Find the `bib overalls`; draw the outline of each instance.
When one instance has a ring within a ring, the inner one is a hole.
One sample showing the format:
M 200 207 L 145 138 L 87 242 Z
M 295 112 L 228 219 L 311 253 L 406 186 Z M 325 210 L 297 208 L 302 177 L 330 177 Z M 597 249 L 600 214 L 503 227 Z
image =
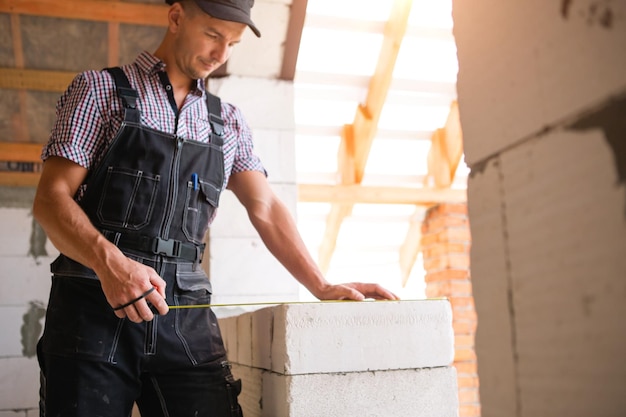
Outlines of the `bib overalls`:
M 172 416 L 225 417 L 242 415 L 237 399 L 242 385 L 232 377 L 215 315 L 210 308 L 174 309 L 164 316 L 156 315 L 153 321 L 138 324 L 115 316 L 102 291 L 99 280 L 92 270 L 61 254 L 52 264 L 52 284 L 44 332 L 38 346 L 38 355 L 42 371 L 40 406 L 42 416 L 127 417 L 136 401 L 144 417 Z M 112 75 L 125 112 L 124 121 L 103 158 L 86 179 L 86 191 L 79 203 L 95 227 L 130 258 L 152 267 L 166 282 L 166 300 L 169 305 L 210 304 L 211 284 L 200 264 L 204 250 L 203 240 L 209 223 L 217 207 L 224 180 L 224 170 L 221 110 L 219 98 L 208 94 L 207 102 L 212 133 L 207 143 L 190 140 L 142 126 L 137 105 L 138 95 L 120 68 L 107 69 Z

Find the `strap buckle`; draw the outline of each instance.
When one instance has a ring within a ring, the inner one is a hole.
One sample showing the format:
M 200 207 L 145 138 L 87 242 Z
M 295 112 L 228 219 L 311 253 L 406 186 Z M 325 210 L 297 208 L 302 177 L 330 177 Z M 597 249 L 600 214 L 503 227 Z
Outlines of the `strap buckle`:
M 180 257 L 180 246 L 181 242 L 177 240 L 171 239 L 166 240 L 159 237 L 155 237 L 153 241 L 152 250 L 153 253 L 167 256 L 172 257 Z

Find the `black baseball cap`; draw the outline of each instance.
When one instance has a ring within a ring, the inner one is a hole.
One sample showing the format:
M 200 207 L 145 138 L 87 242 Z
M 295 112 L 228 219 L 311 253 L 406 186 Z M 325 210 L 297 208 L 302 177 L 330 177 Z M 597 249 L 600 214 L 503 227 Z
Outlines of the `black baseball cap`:
M 218 19 L 243 23 L 250 27 L 257 37 L 261 37 L 261 33 L 251 19 L 250 15 L 251 9 L 254 4 L 254 0 L 194 0 L 197 5 L 206 13 L 213 17 Z M 179 0 L 166 0 L 166 3 L 171 5 Z

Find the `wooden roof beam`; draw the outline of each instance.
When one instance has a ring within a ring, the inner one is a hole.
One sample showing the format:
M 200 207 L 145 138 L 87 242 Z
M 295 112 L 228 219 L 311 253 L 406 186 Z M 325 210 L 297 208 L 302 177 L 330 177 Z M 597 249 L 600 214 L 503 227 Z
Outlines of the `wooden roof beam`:
M 361 184 L 365 168 L 382 109 L 387 96 L 400 46 L 406 30 L 412 0 L 395 0 L 392 9 L 390 17 L 385 26 L 383 42 L 374 74 L 370 79 L 367 97 L 364 104 L 360 104 L 357 108 L 353 123 L 343 127 L 338 158 L 338 169 L 341 179 L 341 184 L 346 185 Z M 323 240 L 320 246 L 318 262 L 322 271 L 329 265 L 342 222 L 352 211 L 351 203 L 339 207 L 333 206 L 327 220 L 326 229 Z
M 298 202 L 324 202 L 336 204 L 400 204 L 430 206 L 439 203 L 459 203 L 467 201 L 467 191 L 463 189 L 446 189 L 379 186 L 365 186 L 356 184 L 350 185 L 310 184 L 298 184 Z
M 160 5 L 96 0 L 65 0 L 61 1 L 53 0 L 0 0 L 0 13 L 10 13 L 83 20 L 125 23 L 165 27 L 167 23 L 166 14 L 169 6 L 165 4 Z

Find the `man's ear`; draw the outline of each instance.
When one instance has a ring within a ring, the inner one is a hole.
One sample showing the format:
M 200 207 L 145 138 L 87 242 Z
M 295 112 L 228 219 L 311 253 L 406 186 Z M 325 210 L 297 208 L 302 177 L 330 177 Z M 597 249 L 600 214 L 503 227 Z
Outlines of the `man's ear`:
M 168 27 L 171 32 L 176 33 L 181 23 L 182 19 L 184 15 L 184 10 L 180 3 L 181 2 L 175 2 L 168 11 Z

